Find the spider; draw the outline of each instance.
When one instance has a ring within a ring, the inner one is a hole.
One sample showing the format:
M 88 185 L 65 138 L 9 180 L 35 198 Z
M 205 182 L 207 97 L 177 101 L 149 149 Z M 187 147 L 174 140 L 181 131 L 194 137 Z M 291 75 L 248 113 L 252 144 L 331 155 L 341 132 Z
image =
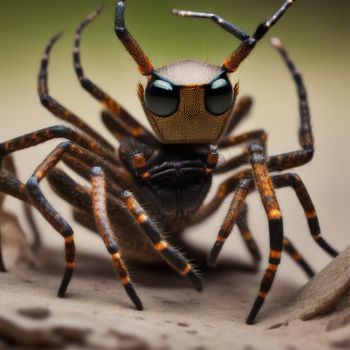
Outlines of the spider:
M 248 225 L 245 199 L 253 190 L 259 192 L 269 223 L 270 247 L 269 261 L 257 296 L 247 319 L 247 324 L 252 324 L 262 306 L 275 278 L 283 248 L 302 267 L 308 276 L 314 275 L 312 269 L 283 234 L 282 216 L 275 193 L 276 189 L 289 186 L 294 190 L 305 212 L 312 237 L 319 246 L 333 257 L 338 253 L 321 237 L 319 223 L 313 203 L 300 177 L 294 173 L 282 172 L 305 164 L 313 158 L 314 146 L 307 95 L 302 78 L 278 39 L 271 40 L 284 60 L 296 84 L 300 107 L 299 150 L 272 156 L 267 155 L 267 136 L 264 130 L 256 130 L 232 137 L 232 132 L 248 113 L 252 103 L 251 98 L 243 97 L 236 102 L 239 91 L 238 83 L 232 86 L 228 75 L 234 73 L 272 26 L 276 24 L 296 0 L 286 0 L 269 20 L 259 25 L 251 36 L 215 14 L 178 10 L 173 10 L 173 15 L 209 19 L 236 37 L 241 43 L 228 57 L 221 66 L 190 60 L 180 61 L 156 69 L 126 27 L 124 17 L 126 0 L 117 0 L 115 16 L 115 33 L 136 63 L 141 74 L 147 78 L 147 84 L 138 86 L 138 96 L 154 133 L 147 130 L 120 105 L 86 76 L 81 64 L 80 53 L 81 34 L 85 27 L 101 13 L 101 7 L 87 17 L 77 28 L 73 55 L 75 71 L 82 87 L 105 107 L 102 116 L 103 123 L 119 142 L 118 149 L 76 115 L 62 105 L 49 94 L 47 75 L 50 52 L 60 35 L 53 36 L 46 49 L 40 65 L 38 88 L 41 103 L 55 116 L 73 125 L 75 129 L 61 125 L 50 127 L 21 136 L 0 144 L 1 167 L 0 178 L 0 191 L 33 205 L 65 240 L 66 268 L 58 292 L 58 297 L 64 297 L 75 267 L 75 246 L 72 228 L 47 200 L 40 188 L 40 182 L 46 177 L 54 191 L 72 205 L 74 219 L 84 226 L 99 233 L 103 240 L 127 294 L 138 309 L 142 311 L 143 305 L 134 288 L 123 259 L 127 257 L 143 262 L 163 260 L 182 276 L 188 279 L 199 292 L 202 288 L 202 281 L 197 271 L 174 246 L 181 238 L 181 232 L 186 228 L 200 222 L 217 211 L 227 196 L 232 195 L 232 200 L 208 259 L 209 266 L 214 266 L 221 249 L 236 224 L 256 264 L 262 258 Z M 12 153 L 58 138 L 65 138 L 43 161 L 24 185 L 7 165 Z M 211 185 L 213 175 L 237 170 L 220 184 L 215 195 L 207 204 L 203 204 Z M 245 150 L 222 165 L 218 164 L 220 150 L 243 144 Z M 89 186 L 82 186 L 56 165 L 61 161 L 89 182 Z M 1 269 L 5 272 L 5 266 L 1 261 Z

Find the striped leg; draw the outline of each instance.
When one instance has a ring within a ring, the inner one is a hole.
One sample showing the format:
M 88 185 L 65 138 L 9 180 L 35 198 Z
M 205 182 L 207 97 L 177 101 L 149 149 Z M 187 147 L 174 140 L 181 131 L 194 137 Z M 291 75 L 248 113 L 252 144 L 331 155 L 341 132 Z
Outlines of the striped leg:
M 121 257 L 119 247 L 115 238 L 107 215 L 106 202 L 106 184 L 104 174 L 100 167 L 94 167 L 92 170 L 93 209 L 97 228 L 100 235 L 102 237 L 108 251 L 112 258 L 113 265 L 122 282 L 126 292 L 138 310 L 143 310 L 143 305 L 134 288 L 125 265 Z
M 219 186 L 217 191 L 213 198 L 206 204 L 199 208 L 199 209 L 190 219 L 187 223 L 189 226 L 197 224 L 203 221 L 210 216 L 216 211 L 217 211 L 224 201 L 229 194 L 233 192 L 240 180 L 251 177 L 251 170 L 247 171 L 243 171 L 236 174 L 223 181 Z
M 240 214 L 244 204 L 244 201 L 249 192 L 253 188 L 251 188 L 254 183 L 251 179 L 242 179 L 238 184 L 234 192 L 233 198 L 223 223 L 220 229 L 215 243 L 209 255 L 208 260 L 208 265 L 212 267 L 215 266 L 218 256 L 226 240 L 230 234 L 237 219 Z
M 299 201 L 303 208 L 307 219 L 310 231 L 312 237 L 317 244 L 332 257 L 336 257 L 339 253 L 327 243 L 321 236 L 321 232 L 319 223 L 316 211 L 310 196 L 303 182 L 300 177 L 296 174 L 292 173 L 286 173 L 288 174 L 277 175 L 272 178 L 274 184 L 276 188 L 286 187 L 288 186 L 292 187 L 295 192 L 297 196 Z
M 151 61 L 131 34 L 127 28 L 125 24 L 125 16 L 126 0 L 117 0 L 117 5 L 116 5 L 114 26 L 116 35 L 130 55 L 134 59 L 137 64 L 139 71 L 142 75 L 149 76 L 153 73 L 153 65 Z
M 264 130 L 260 129 L 261 130 L 256 130 L 249 132 L 244 133 L 240 135 L 234 136 L 227 136 L 221 141 L 219 145 L 220 149 L 222 149 L 239 145 L 246 144 L 250 142 L 258 141 L 266 149 L 267 135 Z M 246 149 L 240 155 L 232 157 L 233 158 L 228 159 L 225 163 L 220 166 L 216 168 L 215 173 L 218 174 L 227 172 L 235 169 L 243 165 L 249 164 L 249 153 Z
M 270 289 L 274 280 L 277 269 L 280 262 L 283 245 L 283 224 L 281 212 L 277 201 L 272 181 L 269 175 L 266 163 L 266 157 L 261 146 L 258 144 L 251 144 L 249 148 L 251 155 L 251 162 L 255 181 L 261 197 L 269 222 L 270 244 L 270 248 L 269 263 L 262 280 L 259 293 L 249 314 L 247 320 L 247 324 L 253 324 L 257 314 L 261 308 Z
M 32 132 L 5 142 L 0 144 L 0 158 L 8 154 L 44 143 L 50 140 L 62 138 L 71 141 L 80 146 L 99 156 L 113 164 L 114 157 L 108 152 L 98 143 L 90 139 L 63 125 L 57 125 Z
M 202 290 L 202 281 L 193 268 L 180 253 L 169 244 L 160 233 L 154 222 L 152 220 L 147 214 L 134 196 L 130 191 L 126 190 L 121 193 L 121 199 L 124 203 L 137 222 L 142 228 L 147 237 L 153 245 L 155 249 L 169 265 L 173 267 L 179 274 L 189 279 L 189 280 L 198 291 Z
M 237 219 L 237 225 L 241 235 L 250 253 L 254 260 L 255 265 L 258 265 L 262 258 L 260 251 L 248 225 L 247 216 L 248 212 L 246 203 L 242 209 Z
M 299 113 L 300 117 L 299 136 L 299 143 L 302 149 L 297 151 L 287 153 L 276 156 L 270 157 L 268 161 L 268 166 L 271 171 L 280 171 L 303 165 L 308 162 L 313 158 L 314 150 L 314 140 L 312 131 L 311 118 L 308 100 L 307 92 L 301 75 L 290 58 L 287 52 L 283 47 L 281 42 L 278 38 L 273 38 L 272 43 L 277 49 L 281 55 L 291 74 L 296 86 L 299 100 Z
M 308 263 L 306 261 L 296 249 L 289 239 L 286 237 L 284 237 L 283 244 L 285 250 L 290 256 L 303 270 L 308 277 L 311 278 L 315 275 L 315 273 Z
M 28 223 L 33 236 L 33 241 L 31 245 L 33 251 L 37 251 L 42 245 L 42 243 L 40 233 L 34 218 L 33 212 L 33 208 L 30 204 L 26 202 L 22 202 L 23 206 L 23 210 L 25 215 L 25 217 Z M 10 155 L 4 158 L 4 169 L 8 171 L 14 176 L 18 179 L 18 175 L 15 163 L 13 157 Z
M 58 163 L 66 149 L 70 144 L 68 141 L 55 149 L 38 167 L 28 181 L 26 185 L 26 189 L 27 193 L 30 198 L 32 203 L 57 232 L 59 232 L 65 241 L 66 268 L 58 293 L 58 297 L 64 297 L 68 286 L 72 276 L 75 265 L 75 246 L 74 242 L 73 231 L 69 224 L 65 220 L 52 206 L 45 197 L 40 189 L 39 185 L 41 181 L 54 166 Z
M 225 148 L 234 146 L 249 142 L 251 142 L 254 140 L 258 140 L 261 144 L 265 145 L 267 140 L 267 135 L 264 129 L 257 129 L 259 130 L 255 130 L 247 132 L 237 136 L 229 136 L 220 141 L 219 146 L 221 148 Z
M 265 22 L 258 25 L 253 35 L 251 36 L 246 33 L 233 24 L 213 13 L 208 13 L 188 11 L 174 9 L 173 14 L 178 16 L 199 18 L 210 19 L 225 30 L 233 35 L 241 41 L 241 45 L 226 59 L 223 66 L 227 72 L 232 73 L 236 71 L 240 65 L 255 47 L 257 43 L 261 40 L 270 29 L 273 26 L 279 21 L 289 8 L 296 0 L 286 0 L 271 17 L 270 19 Z
M 29 206 L 29 199 L 25 192 L 25 185 L 18 180 L 14 175 L 15 170 L 13 160 L 10 156 L 0 157 L 0 210 L 1 212 L 6 193 L 7 194 L 13 196 L 25 202 L 25 204 Z M 0 224 L 0 272 L 6 272 L 5 264 L 3 258 L 2 246 L 1 237 L 1 222 Z
M 105 124 L 119 140 L 123 137 L 128 136 L 134 137 L 147 144 L 158 145 L 158 143 L 153 135 L 135 119 L 118 103 L 112 99 L 112 97 L 107 94 L 88 78 L 84 75 L 84 71 L 82 67 L 80 55 L 81 35 L 86 26 L 94 20 L 102 11 L 102 7 L 99 7 L 84 20 L 78 27 L 76 31 L 73 56 L 75 71 L 80 82 L 83 88 L 106 107 L 106 109 L 112 114 L 104 114 L 104 120 L 107 119 L 107 123 Z M 113 131 L 115 130 L 119 130 L 115 133 Z
M 88 125 L 79 117 L 70 111 L 62 105 L 49 95 L 48 82 L 48 67 L 49 59 L 52 48 L 57 41 L 60 37 L 60 34 L 53 37 L 45 49 L 44 55 L 42 59 L 40 68 L 38 86 L 38 91 L 41 102 L 52 114 L 61 119 L 75 126 L 81 130 L 101 144 L 104 148 L 110 152 L 114 150 L 114 148 L 104 137 L 99 134 L 92 128 Z

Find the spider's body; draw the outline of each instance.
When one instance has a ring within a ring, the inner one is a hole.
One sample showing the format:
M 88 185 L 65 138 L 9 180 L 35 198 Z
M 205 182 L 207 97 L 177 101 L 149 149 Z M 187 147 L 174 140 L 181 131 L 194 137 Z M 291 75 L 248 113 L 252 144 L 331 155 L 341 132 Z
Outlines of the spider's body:
M 156 216 L 160 218 L 159 222 L 167 231 L 179 235 L 189 219 L 201 206 L 211 186 L 212 178 L 212 174 L 207 169 L 207 149 L 196 145 L 163 145 L 157 152 L 149 153 L 147 174 L 147 178 L 142 177 L 139 171 L 135 171 L 133 165 L 130 161 L 130 154 L 121 156 L 124 161 L 126 166 L 133 174 L 140 190 L 143 192 L 140 198 L 143 198 L 150 203 L 145 203 L 147 207 L 151 208 Z M 133 144 L 128 147 L 131 153 L 135 153 L 135 145 Z
M 34 206 L 65 240 L 66 270 L 57 295 L 64 297 L 75 266 L 75 247 L 73 230 L 69 224 L 54 208 L 45 197 L 39 186 L 41 181 L 46 177 L 56 193 L 72 205 L 74 218 L 77 222 L 101 235 L 117 272 L 128 295 L 139 310 L 144 308 L 132 285 L 123 256 L 145 262 L 162 259 L 181 275 L 189 280 L 198 291 L 202 289 L 201 279 L 191 265 L 172 245 L 180 242 L 180 233 L 189 226 L 202 221 L 215 212 L 230 194 L 232 200 L 208 260 L 209 265 L 213 266 L 235 222 L 256 264 L 262 259 L 248 225 L 245 198 L 255 190 L 259 191 L 269 223 L 270 249 L 268 264 L 256 299 L 247 319 L 247 323 L 253 323 L 271 287 L 279 265 L 283 248 L 312 277 L 313 271 L 284 235 L 282 215 L 274 190 L 290 186 L 295 192 L 305 212 L 311 235 L 317 244 L 332 256 L 338 254 L 321 236 L 317 215 L 311 199 L 301 179 L 295 174 L 282 172 L 309 162 L 312 158 L 314 150 L 311 122 L 306 91 L 301 77 L 279 41 L 275 39 L 274 43 L 287 65 L 296 84 L 300 107 L 299 150 L 271 156 L 267 155 L 267 134 L 262 130 L 256 130 L 232 137 L 236 125 L 247 115 L 252 101 L 247 97 L 238 99 L 238 84 L 232 87 L 229 78 L 273 25 L 277 23 L 295 0 L 287 0 L 269 20 L 259 25 L 252 36 L 214 14 L 173 10 L 176 15 L 211 19 L 242 42 L 220 66 L 194 61 L 182 61 L 156 69 L 125 26 L 124 15 L 126 0 L 117 0 L 114 32 L 137 64 L 141 74 L 147 77 L 147 86 L 139 85 L 138 95 L 154 133 L 147 130 L 117 102 L 85 76 L 80 59 L 80 40 L 83 29 L 101 12 L 99 8 L 77 27 L 73 58 L 76 74 L 83 88 L 106 107 L 101 119 L 119 143 L 118 149 L 76 115 L 63 106 L 49 94 L 47 78 L 48 63 L 52 48 L 60 36 L 55 36 L 47 45 L 40 67 L 38 92 L 43 105 L 57 117 L 75 126 L 78 131 L 65 126 L 54 126 L 31 133 L 0 144 L 0 190 Z M 11 153 L 43 143 L 54 138 L 62 138 L 66 141 L 57 146 L 36 169 L 26 184 L 20 183 L 9 163 Z M 204 204 L 214 175 L 234 170 L 220 185 L 214 197 Z M 244 147 L 242 154 L 228 159 L 226 163 L 218 165 L 219 150 L 240 145 Z M 62 161 L 90 183 L 90 187 L 83 186 L 55 166 Z M 5 270 L 0 249 L 0 270 Z

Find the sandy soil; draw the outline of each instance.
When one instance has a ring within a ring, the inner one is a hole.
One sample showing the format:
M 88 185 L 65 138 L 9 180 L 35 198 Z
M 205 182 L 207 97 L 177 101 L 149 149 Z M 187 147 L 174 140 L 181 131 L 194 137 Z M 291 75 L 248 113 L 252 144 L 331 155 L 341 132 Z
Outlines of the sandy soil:
M 11 267 L 11 272 L 1 274 L 0 308 L 0 349 L 16 348 L 47 349 L 126 349 L 130 350 L 153 349 L 189 349 L 194 350 L 217 349 L 268 350 L 279 349 L 350 349 L 350 299 L 346 292 L 334 311 L 325 316 L 306 321 L 300 320 L 307 310 L 334 295 L 334 290 L 349 284 L 350 268 L 350 249 L 337 266 L 333 265 L 299 293 L 297 285 L 279 276 L 273 291 L 254 326 L 248 326 L 243 323 L 258 288 L 259 276 L 247 265 L 239 265 L 233 261 L 222 261 L 219 270 L 204 272 L 205 290 L 201 293 L 197 293 L 174 273 L 165 267 L 148 268 L 137 266 L 131 268 L 137 289 L 145 305 L 145 312 L 135 311 L 115 277 L 108 257 L 80 251 L 77 258 L 78 267 L 66 299 L 59 299 L 55 295 L 61 276 L 63 265 L 63 255 L 61 249 L 46 249 L 35 256 L 36 262 L 34 267 L 30 255 L 19 254 L 21 264 Z M 4 226 L 5 244 L 14 233 L 22 243 L 20 228 L 13 224 Z M 5 258 L 8 262 L 9 251 L 7 246 Z M 15 248 L 12 243 L 12 257 Z

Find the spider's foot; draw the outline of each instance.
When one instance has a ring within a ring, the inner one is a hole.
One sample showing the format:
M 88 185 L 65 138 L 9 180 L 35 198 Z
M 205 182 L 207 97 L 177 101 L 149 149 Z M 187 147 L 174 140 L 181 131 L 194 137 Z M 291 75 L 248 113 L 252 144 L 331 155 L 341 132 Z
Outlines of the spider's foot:
M 203 283 L 201 278 L 196 272 L 191 269 L 186 275 L 186 276 L 190 281 L 191 283 L 198 292 L 199 290 L 199 292 L 203 290 Z
M 220 253 L 223 246 L 223 242 L 217 240 L 214 245 L 208 257 L 207 262 L 208 266 L 211 267 L 215 267 L 216 265 L 219 253 Z
M 143 306 L 142 302 L 132 284 L 130 282 L 124 285 L 124 287 L 126 292 L 134 304 L 137 310 L 141 311 L 143 310 Z
M 73 275 L 74 267 L 73 262 L 72 265 L 67 265 L 60 287 L 58 291 L 58 297 L 63 298 L 66 296 L 66 291 L 70 282 L 72 275 Z
M 248 325 L 252 325 L 255 323 L 255 319 L 263 304 L 265 300 L 265 297 L 259 295 L 256 299 L 252 308 L 247 318 L 246 322 Z

